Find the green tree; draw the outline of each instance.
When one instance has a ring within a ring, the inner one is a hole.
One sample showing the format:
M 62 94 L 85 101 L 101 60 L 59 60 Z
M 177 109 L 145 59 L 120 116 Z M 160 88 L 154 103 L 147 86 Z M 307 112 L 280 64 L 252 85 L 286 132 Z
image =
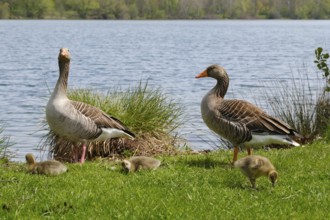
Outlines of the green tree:
M 138 9 L 136 5 L 137 4 L 131 4 L 129 7 L 129 14 L 131 19 L 137 19 L 138 17 L 138 13 L 139 15 L 138 10 Z
M 207 18 L 225 18 L 234 19 L 239 18 L 243 19 L 248 18 L 281 18 L 304 19 L 330 19 L 330 0 L 0 0 L 0 18 L 75 18 L 88 19 L 92 18 L 105 19 L 186 19 L 192 18 L 196 19 Z
M 5 2 L 0 2 L 0 19 L 6 19 L 10 18 L 10 14 L 9 3 Z
M 93 17 L 93 15 L 97 14 L 97 9 L 99 8 L 99 4 L 97 0 L 69 0 L 71 1 L 67 1 L 66 6 L 67 9 L 75 11 L 78 14 L 79 18 L 84 19 Z
M 130 16 L 129 9 L 125 3 L 123 2 L 119 2 L 115 5 L 114 14 L 116 19 L 130 19 Z

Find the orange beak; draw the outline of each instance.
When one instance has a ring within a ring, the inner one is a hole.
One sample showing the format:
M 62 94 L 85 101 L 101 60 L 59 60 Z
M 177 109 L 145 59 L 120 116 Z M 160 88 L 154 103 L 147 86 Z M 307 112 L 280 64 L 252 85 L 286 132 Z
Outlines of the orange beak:
M 205 69 L 203 72 L 202 72 L 196 76 L 194 77 L 197 78 L 208 77 L 207 72 Z

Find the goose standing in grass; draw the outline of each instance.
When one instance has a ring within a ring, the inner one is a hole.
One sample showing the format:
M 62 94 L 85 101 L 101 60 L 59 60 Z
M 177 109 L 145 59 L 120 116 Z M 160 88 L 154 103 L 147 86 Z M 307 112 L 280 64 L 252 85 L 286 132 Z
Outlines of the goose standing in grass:
M 115 118 L 106 114 L 106 113 L 94 106 L 81 102 L 69 100 L 67 96 L 67 88 L 70 64 L 70 54 L 68 48 L 61 48 L 58 57 L 59 71 L 59 77 L 54 90 L 50 98 L 46 107 L 46 118 L 50 128 L 56 135 L 69 141 L 74 145 L 73 148 L 75 151 L 75 161 L 78 157 L 77 152 L 77 146 L 82 145 L 82 153 L 80 163 L 84 163 L 87 143 L 95 141 L 104 141 L 108 139 L 126 137 L 134 139 L 135 135 L 131 132 L 128 129 L 122 122 Z
M 201 105 L 201 111 L 202 117 L 206 125 L 213 131 L 233 144 L 234 148 L 234 153 L 233 162 L 237 161 L 238 147 L 246 147 L 250 156 L 252 148 L 250 147 L 260 147 L 271 144 L 288 144 L 296 146 L 301 146 L 291 138 L 293 137 L 301 137 L 294 129 L 284 122 L 266 114 L 263 110 L 248 102 L 243 100 L 229 100 L 223 99 L 226 93 L 229 85 L 229 78 L 224 68 L 213 64 L 194 78 L 211 77 L 217 80 L 215 87 L 208 92 L 202 100 Z
M 67 171 L 67 167 L 58 161 L 54 160 L 49 160 L 37 163 L 36 162 L 34 157 L 33 154 L 30 153 L 25 156 L 27 164 L 27 171 L 33 174 L 38 174 L 49 175 L 53 176 L 61 174 Z
M 268 158 L 256 155 L 251 155 L 240 159 L 234 163 L 234 167 L 240 168 L 242 173 L 249 178 L 251 184 L 254 189 L 256 188 L 256 184 L 255 183 L 257 178 L 263 176 L 264 176 L 268 177 L 274 187 L 277 180 L 278 174 L 274 166 L 270 161 Z

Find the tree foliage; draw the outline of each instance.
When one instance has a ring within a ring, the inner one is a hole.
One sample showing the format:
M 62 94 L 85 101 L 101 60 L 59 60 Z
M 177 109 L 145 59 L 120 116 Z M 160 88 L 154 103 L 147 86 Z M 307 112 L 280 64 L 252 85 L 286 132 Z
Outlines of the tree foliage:
M 5 19 L 9 18 L 14 19 L 20 18 L 37 19 L 49 18 L 50 19 L 275 19 L 279 18 L 302 19 L 330 19 L 330 0 L 0 0 L 0 18 Z

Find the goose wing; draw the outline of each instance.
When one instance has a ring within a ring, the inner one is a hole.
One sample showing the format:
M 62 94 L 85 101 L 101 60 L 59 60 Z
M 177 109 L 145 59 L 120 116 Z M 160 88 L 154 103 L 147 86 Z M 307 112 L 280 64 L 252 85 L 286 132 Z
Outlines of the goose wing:
M 293 135 L 294 131 L 289 125 L 282 121 L 268 115 L 262 110 L 256 106 L 246 101 L 240 100 L 223 100 L 218 110 L 221 117 L 242 130 L 246 130 L 246 128 L 249 132 L 258 133 L 266 133 L 286 135 Z
M 135 135 L 131 132 L 129 130 L 121 121 L 114 117 L 110 116 L 98 108 L 89 104 L 82 102 L 75 101 L 71 101 L 71 103 L 77 111 L 78 111 L 85 116 L 89 118 L 100 128 L 115 128 L 121 130 L 130 135 L 135 138 Z

